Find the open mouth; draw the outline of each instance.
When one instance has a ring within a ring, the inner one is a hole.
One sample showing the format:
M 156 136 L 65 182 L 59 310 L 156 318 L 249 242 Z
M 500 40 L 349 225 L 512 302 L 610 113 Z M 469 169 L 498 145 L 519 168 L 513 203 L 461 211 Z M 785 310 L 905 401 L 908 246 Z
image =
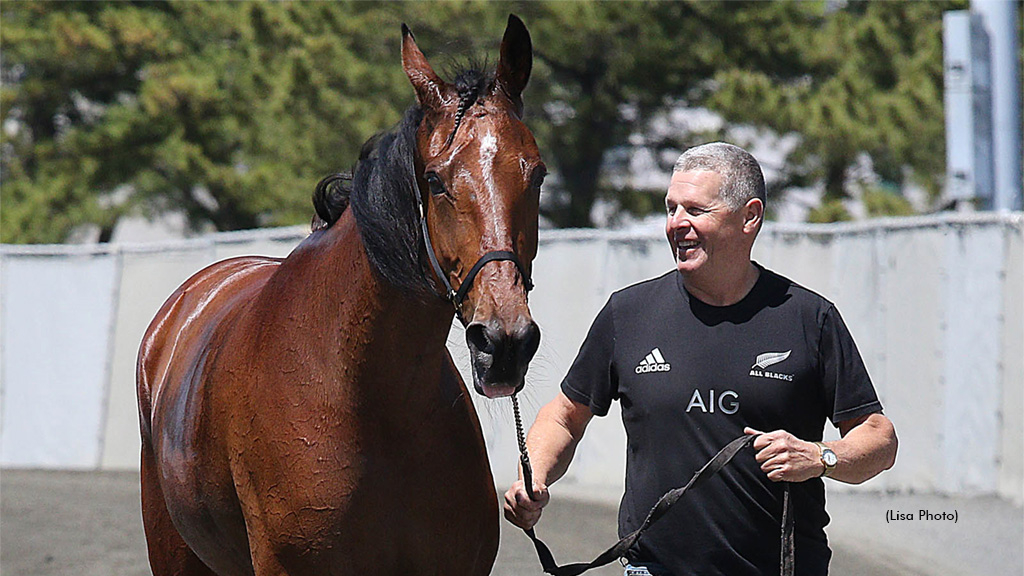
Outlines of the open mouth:
M 693 250 L 700 246 L 700 241 L 682 241 L 676 243 L 677 252 L 679 256 L 685 256 L 688 250 Z

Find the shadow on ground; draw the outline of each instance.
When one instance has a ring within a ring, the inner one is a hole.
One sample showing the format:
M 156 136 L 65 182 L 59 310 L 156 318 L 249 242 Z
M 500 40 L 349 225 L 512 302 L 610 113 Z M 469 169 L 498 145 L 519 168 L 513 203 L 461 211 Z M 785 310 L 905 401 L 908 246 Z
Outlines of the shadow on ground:
M 1020 508 L 996 499 L 951 499 L 929 496 L 894 496 L 871 494 L 829 493 L 829 510 L 834 520 L 829 530 L 834 552 L 831 575 L 882 576 L 906 576 L 1021 575 L 1024 516 Z M 140 512 L 138 474 L 131 472 L 71 472 L 4 470 L 0 472 L 0 573 L 21 576 L 149 576 Z M 588 561 L 615 542 L 615 505 L 555 498 L 536 529 L 561 563 Z M 492 574 L 496 576 L 541 575 L 541 569 L 530 541 L 517 529 L 503 522 L 501 547 Z M 957 522 L 920 520 L 886 523 L 886 511 L 892 509 L 917 514 L 920 509 L 957 512 Z M 596 576 L 621 576 L 622 568 L 615 564 L 590 573 Z

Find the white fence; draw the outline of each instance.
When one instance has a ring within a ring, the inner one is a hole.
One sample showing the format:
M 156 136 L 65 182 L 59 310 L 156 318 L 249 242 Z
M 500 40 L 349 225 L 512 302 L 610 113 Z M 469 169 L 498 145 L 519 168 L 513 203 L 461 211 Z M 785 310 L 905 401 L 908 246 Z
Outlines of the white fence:
M 901 441 L 897 467 L 865 485 L 866 489 L 971 494 L 996 494 L 1021 502 L 1024 447 L 1024 213 L 887 220 L 838 225 L 770 225 L 765 228 L 754 250 L 757 261 L 825 295 L 837 304 L 860 347 L 888 415 L 894 420 Z M 198 240 L 140 246 L 53 246 L 0 248 L 0 462 L 1 466 L 83 469 L 129 469 L 138 467 L 139 440 L 133 377 L 136 353 L 143 331 L 163 300 L 189 275 L 213 261 L 240 254 L 286 255 L 306 234 L 299 228 L 212 235 Z M 523 414 L 529 423 L 539 407 L 553 396 L 593 318 L 612 290 L 671 269 L 671 256 L 661 233 L 635 234 L 579 230 L 542 232 L 530 305 L 543 333 L 541 348 L 530 372 Z M 625 441 L 617 413 L 592 423 L 560 490 L 576 489 L 598 496 L 610 496 L 622 489 Z M 515 476 L 516 446 L 510 403 L 477 399 L 497 484 L 509 484 Z M 465 367 L 465 343 L 457 326 L 448 341 L 455 357 Z

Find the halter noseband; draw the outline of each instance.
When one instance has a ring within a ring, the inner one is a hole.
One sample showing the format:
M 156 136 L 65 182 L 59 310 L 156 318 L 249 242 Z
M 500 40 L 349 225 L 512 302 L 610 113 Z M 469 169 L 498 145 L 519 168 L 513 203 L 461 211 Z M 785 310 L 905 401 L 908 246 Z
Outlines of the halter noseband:
M 422 234 L 428 258 L 436 276 L 438 276 L 444 285 L 446 293 L 437 295 L 454 305 L 457 316 L 463 325 L 467 323 L 462 312 L 463 301 L 468 293 L 477 274 L 488 262 L 506 260 L 511 261 L 515 264 L 523 281 L 524 288 L 528 292 L 533 289 L 533 284 L 524 267 L 514 252 L 501 250 L 487 252 L 473 265 L 466 277 L 461 282 L 457 291 L 452 287 L 447 274 L 443 271 L 437 258 L 431 242 L 421 193 L 417 185 L 416 198 Z

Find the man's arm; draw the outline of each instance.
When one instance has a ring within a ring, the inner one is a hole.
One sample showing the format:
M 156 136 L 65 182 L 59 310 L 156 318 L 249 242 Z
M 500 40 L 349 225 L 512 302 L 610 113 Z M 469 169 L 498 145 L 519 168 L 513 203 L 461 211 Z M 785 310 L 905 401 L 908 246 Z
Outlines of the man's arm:
M 538 500 L 532 500 L 527 492 L 521 476 L 505 494 L 504 514 L 507 520 L 523 529 L 531 528 L 540 518 L 542 509 L 549 500 L 548 487 L 564 475 L 573 457 L 576 447 L 593 415 L 588 406 L 575 402 L 560 391 L 555 398 L 541 409 L 527 436 L 526 441 L 534 477 L 533 491 Z
M 825 444 L 838 456 L 838 463 L 828 477 L 846 483 L 859 485 L 893 466 L 898 448 L 898 441 L 892 422 L 880 412 L 837 423 L 842 439 Z M 748 428 L 744 431 L 749 434 L 761 434 L 754 442 L 757 460 L 771 481 L 801 482 L 821 475 L 824 470 L 819 448 L 815 443 L 802 440 L 783 430 L 765 433 Z

